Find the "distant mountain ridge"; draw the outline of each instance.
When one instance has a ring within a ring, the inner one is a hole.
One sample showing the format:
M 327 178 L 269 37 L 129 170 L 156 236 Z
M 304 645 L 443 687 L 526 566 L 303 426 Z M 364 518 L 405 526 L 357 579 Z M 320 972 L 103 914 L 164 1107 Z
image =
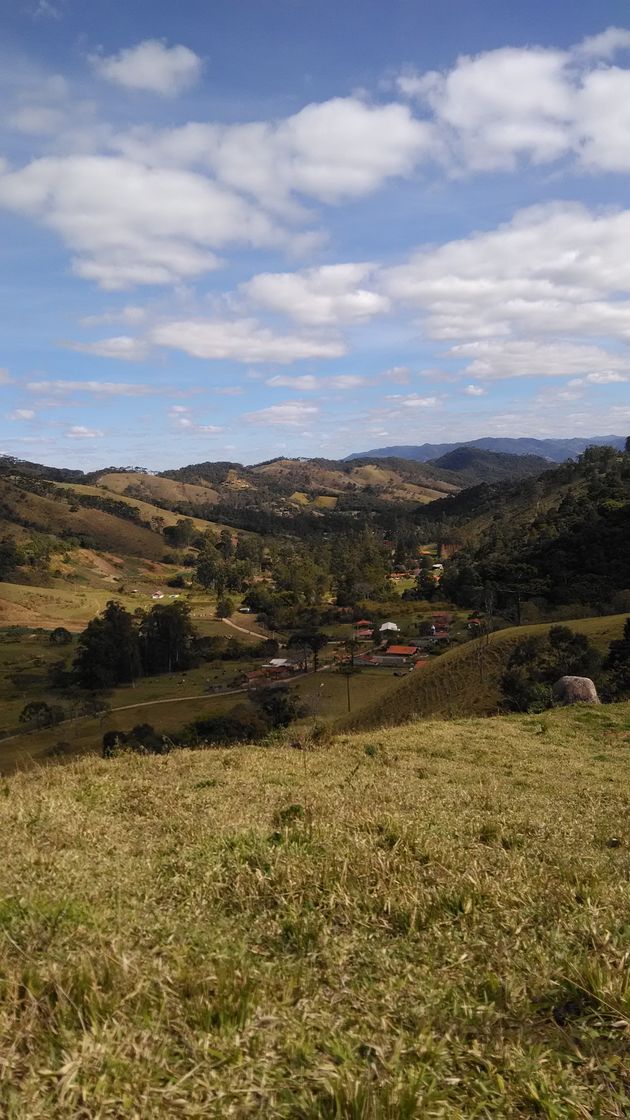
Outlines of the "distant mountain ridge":
M 614 435 L 603 436 L 539 439 L 531 437 L 483 437 L 473 440 L 439 444 L 426 443 L 419 445 L 397 445 L 353 453 L 345 457 L 345 461 L 368 458 L 391 458 L 408 459 L 420 462 L 433 461 L 458 449 L 467 447 L 500 453 L 538 456 L 550 462 L 560 463 L 580 455 L 590 446 L 610 446 L 622 451 L 625 444 L 625 437 Z

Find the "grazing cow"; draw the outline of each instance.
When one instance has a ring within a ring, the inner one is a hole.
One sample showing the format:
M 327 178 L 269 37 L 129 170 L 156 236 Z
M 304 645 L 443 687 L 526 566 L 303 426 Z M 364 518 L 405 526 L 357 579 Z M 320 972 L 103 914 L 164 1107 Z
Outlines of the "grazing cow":
M 569 705 L 577 703 L 588 703 L 599 704 L 600 702 L 595 685 L 590 678 L 575 676 L 562 676 L 554 685 L 552 691 L 553 700 L 556 705 Z

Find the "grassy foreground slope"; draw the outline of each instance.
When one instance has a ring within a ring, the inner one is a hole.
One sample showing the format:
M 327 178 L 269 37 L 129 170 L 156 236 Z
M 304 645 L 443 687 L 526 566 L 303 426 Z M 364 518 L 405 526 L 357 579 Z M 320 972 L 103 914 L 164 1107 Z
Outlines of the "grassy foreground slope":
M 356 730 L 398 724 L 414 718 L 486 715 L 496 712 L 500 699 L 500 682 L 513 647 L 527 637 L 546 634 L 552 624 L 545 623 L 511 628 L 495 632 L 486 639 L 477 639 L 447 651 L 410 675 L 373 703 L 365 706 L 353 717 L 344 720 L 344 726 Z M 582 619 L 561 623 L 575 631 L 586 634 L 595 647 L 604 653 L 611 640 L 621 637 L 627 614 Z
M 77 762 L 14 776 L 4 783 L 0 827 L 7 838 L 0 872 L 0 1113 L 11 1120 L 199 1117 L 350 1118 L 354 1120 L 493 1117 L 618 1118 L 630 1115 L 628 927 L 630 706 L 579 708 L 530 717 L 426 723 L 339 739 L 329 748 L 310 753 L 270 747 Z

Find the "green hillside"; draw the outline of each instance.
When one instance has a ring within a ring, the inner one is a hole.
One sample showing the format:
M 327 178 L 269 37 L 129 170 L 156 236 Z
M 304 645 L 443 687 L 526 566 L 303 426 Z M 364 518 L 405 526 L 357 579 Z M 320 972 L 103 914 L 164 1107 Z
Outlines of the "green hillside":
M 618 1118 L 630 1115 L 628 1050 L 627 883 L 630 867 L 626 790 L 630 776 L 630 709 L 629 705 L 479 721 L 431 722 L 343 738 L 314 753 L 269 747 L 84 760 L 13 776 L 2 785 L 0 828 L 10 838 L 0 868 L 0 1055 L 11 1075 L 0 1078 L 0 1113 L 8 1119 L 235 1117 L 469 1120 L 473 1117 Z
M 526 637 L 546 634 L 551 624 L 509 628 L 496 632 L 487 638 L 476 639 L 446 652 L 402 679 L 389 692 L 345 722 L 354 730 L 399 724 L 415 718 L 429 718 L 490 715 L 496 712 L 500 698 L 500 682 L 512 649 Z M 604 653 L 612 639 L 621 637 L 627 614 L 569 621 L 565 625 L 573 630 L 587 635 L 594 646 Z

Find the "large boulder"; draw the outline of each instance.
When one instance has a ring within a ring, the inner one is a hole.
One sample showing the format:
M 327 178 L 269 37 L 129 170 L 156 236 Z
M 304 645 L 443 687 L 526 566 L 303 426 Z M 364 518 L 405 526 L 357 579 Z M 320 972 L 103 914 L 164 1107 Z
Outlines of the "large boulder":
M 578 703 L 588 703 L 599 704 L 600 702 L 594 682 L 590 678 L 575 676 L 563 676 L 553 685 L 552 694 L 554 703 L 558 705 L 568 705 Z

